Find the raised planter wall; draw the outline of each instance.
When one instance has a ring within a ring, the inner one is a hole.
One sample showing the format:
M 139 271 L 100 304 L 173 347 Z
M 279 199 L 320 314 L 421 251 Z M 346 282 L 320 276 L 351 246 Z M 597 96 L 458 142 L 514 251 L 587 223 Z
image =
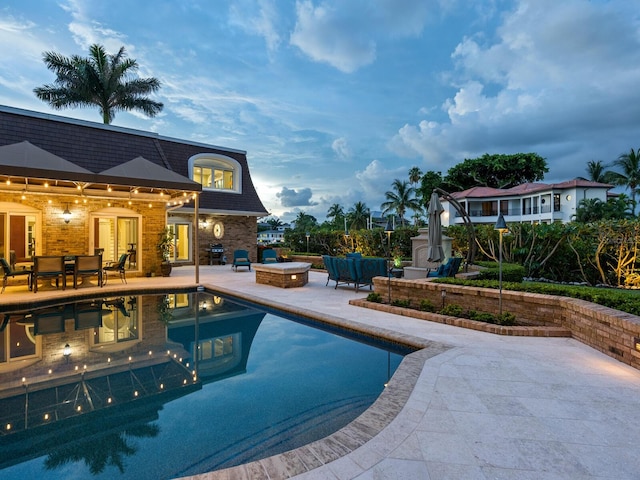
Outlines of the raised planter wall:
M 502 311 L 514 314 L 519 321 L 533 325 L 548 325 L 562 327 L 570 330 L 572 337 L 591 347 L 640 370 L 640 351 L 636 350 L 635 339 L 640 339 L 640 317 L 582 300 L 565 297 L 502 290 Z M 422 299 L 429 299 L 438 309 L 443 305 L 442 291 L 446 290 L 445 304 L 456 304 L 466 309 L 495 313 L 499 312 L 499 290 L 435 283 L 422 280 L 414 281 L 399 279 L 391 279 L 391 292 L 392 300 L 410 300 L 413 306 L 417 306 Z M 387 300 L 389 286 L 387 278 L 377 276 L 374 280 L 374 291 L 382 296 L 383 300 Z

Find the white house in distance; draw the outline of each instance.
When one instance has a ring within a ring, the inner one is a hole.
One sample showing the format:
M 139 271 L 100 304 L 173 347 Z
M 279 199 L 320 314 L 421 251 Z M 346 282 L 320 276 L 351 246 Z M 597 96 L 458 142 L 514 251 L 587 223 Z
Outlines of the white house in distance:
M 606 203 L 609 191 L 613 185 L 594 182 L 579 178 L 555 184 L 535 183 L 525 183 L 509 189 L 499 189 L 487 187 L 474 187 L 464 191 L 451 193 L 452 197 L 463 206 L 474 224 L 495 224 L 500 212 L 507 222 L 551 223 L 556 222 L 566 223 L 572 221 L 581 200 L 586 199 L 598 199 Z M 460 214 L 453 205 L 446 199 L 440 199 L 444 210 L 441 216 L 443 226 L 455 225 L 464 223 Z

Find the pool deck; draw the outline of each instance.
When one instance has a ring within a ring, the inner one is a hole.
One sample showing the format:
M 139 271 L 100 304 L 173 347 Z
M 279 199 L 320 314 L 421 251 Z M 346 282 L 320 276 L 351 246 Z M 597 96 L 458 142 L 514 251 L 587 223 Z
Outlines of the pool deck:
M 361 426 L 361 432 L 370 427 L 371 438 L 356 440 L 357 432 L 340 444 L 327 441 L 322 449 L 304 449 L 232 469 L 191 477 L 201 480 L 270 479 L 290 478 L 292 472 L 308 470 L 293 477 L 300 480 L 483 479 L 557 480 L 564 479 L 639 479 L 640 472 L 640 372 L 570 338 L 505 337 L 376 311 L 349 305 L 350 299 L 367 297 L 368 288 L 356 294 L 354 288 L 326 286 L 326 273 L 309 271 L 309 283 L 303 287 L 284 289 L 255 283 L 255 271 L 236 271 L 227 266 L 200 266 L 200 284 L 225 291 L 232 291 L 260 302 L 284 305 L 349 324 L 361 324 L 367 328 L 434 342 L 436 349 L 403 365 Z M 123 289 L 119 281 L 110 281 L 106 287 L 30 292 L 24 286 L 10 287 L 0 297 L 0 302 L 38 300 L 90 292 L 111 294 Z M 130 278 L 127 288 L 194 286 L 194 267 L 174 267 L 170 278 Z

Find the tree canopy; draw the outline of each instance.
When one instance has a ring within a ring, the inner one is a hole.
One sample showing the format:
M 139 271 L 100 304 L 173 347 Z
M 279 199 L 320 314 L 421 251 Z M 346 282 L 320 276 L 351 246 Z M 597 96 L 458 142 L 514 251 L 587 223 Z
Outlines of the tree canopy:
M 466 159 L 448 170 L 444 183 L 448 184 L 460 191 L 477 186 L 483 186 L 497 188 L 510 188 L 523 183 L 533 182 L 542 180 L 549 169 L 545 159 L 534 153 L 518 153 L 516 154 L 486 154 L 481 157 L 473 159 Z
M 128 59 L 123 46 L 116 55 L 107 54 L 103 46 L 95 44 L 90 47 L 90 56 L 86 58 L 75 55 L 67 57 L 55 52 L 45 52 L 42 57 L 47 67 L 57 75 L 53 84 L 48 84 L 34 89 L 35 95 L 55 109 L 93 106 L 97 106 L 105 124 L 111 124 L 117 111 L 138 110 L 152 118 L 162 111 L 163 104 L 150 99 L 146 96 L 160 89 L 160 82 L 155 78 L 138 78 L 134 76 L 139 67 L 135 59 Z

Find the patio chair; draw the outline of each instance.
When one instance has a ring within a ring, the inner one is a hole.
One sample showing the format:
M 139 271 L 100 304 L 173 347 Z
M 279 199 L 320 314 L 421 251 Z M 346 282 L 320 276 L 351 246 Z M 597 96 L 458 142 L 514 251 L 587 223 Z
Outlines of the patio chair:
M 262 252 L 262 263 L 264 264 L 273 263 L 277 263 L 277 254 L 275 250 L 273 249 L 267 249 Z
M 31 283 L 32 274 L 32 270 L 26 270 L 28 269 L 20 270 L 16 270 L 12 268 L 4 257 L 0 258 L 0 262 L 2 266 L 4 276 L 3 277 L 3 284 L 1 293 L 3 293 L 7 285 L 9 278 L 22 277 L 26 276 L 27 278 L 28 287 L 31 291 L 32 286 Z
M 32 288 L 35 294 L 37 293 L 38 287 L 38 280 L 42 278 L 47 279 L 55 278 L 56 282 L 56 287 L 59 287 L 59 281 L 62 277 L 62 287 L 64 291 L 66 288 L 66 281 L 65 260 L 64 256 L 34 256 L 34 265 L 32 277 Z
M 249 259 L 249 255 L 247 250 L 235 250 L 234 253 L 233 263 L 232 266 L 236 272 L 238 267 L 246 266 L 251 272 L 251 263 Z
M 108 272 L 118 272 L 122 283 L 127 283 L 126 278 L 126 273 L 125 266 L 128 255 L 128 253 L 122 253 L 117 263 L 109 262 L 107 264 L 103 269 L 103 285 L 106 285 L 108 280 Z
M 427 272 L 427 278 L 434 278 L 455 277 L 458 271 L 463 259 L 460 257 L 451 257 L 447 262 L 440 265 L 437 270 L 433 271 Z
M 103 278 L 102 255 L 77 255 L 75 259 L 73 274 L 74 282 L 74 289 L 77 289 L 78 285 L 78 278 L 84 278 L 84 277 L 96 275 L 98 280 L 98 284 L 101 288 L 103 285 Z

